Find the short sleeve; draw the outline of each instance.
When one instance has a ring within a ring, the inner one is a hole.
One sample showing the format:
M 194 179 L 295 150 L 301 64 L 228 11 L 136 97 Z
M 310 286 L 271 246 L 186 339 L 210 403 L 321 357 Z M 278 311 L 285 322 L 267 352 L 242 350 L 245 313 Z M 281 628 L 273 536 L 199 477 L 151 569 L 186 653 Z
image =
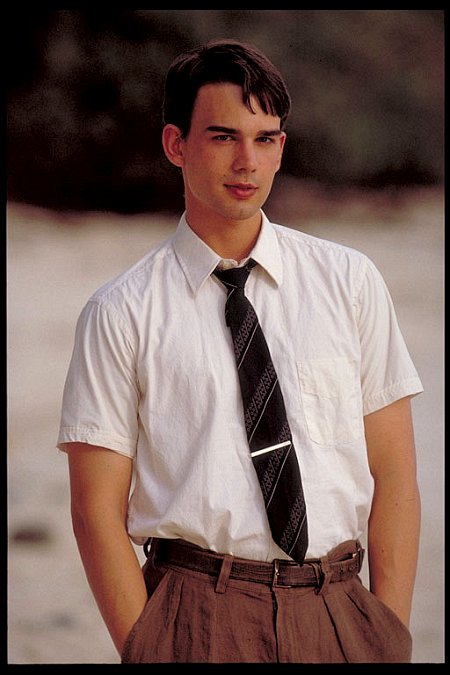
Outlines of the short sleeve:
M 361 351 L 361 382 L 363 402 L 363 414 L 369 414 L 406 396 L 413 396 L 423 391 L 423 387 L 406 345 L 400 329 L 390 293 L 380 273 L 372 262 L 367 257 L 357 302 L 357 318 L 359 330 Z
M 99 303 L 95 300 L 90 300 L 81 313 L 77 323 L 74 346 L 63 393 L 61 420 L 57 445 L 62 451 L 66 442 L 82 442 L 105 447 L 130 457 L 135 456 L 138 432 L 138 412 L 139 392 L 137 383 L 133 342 L 127 324 L 114 307 Z

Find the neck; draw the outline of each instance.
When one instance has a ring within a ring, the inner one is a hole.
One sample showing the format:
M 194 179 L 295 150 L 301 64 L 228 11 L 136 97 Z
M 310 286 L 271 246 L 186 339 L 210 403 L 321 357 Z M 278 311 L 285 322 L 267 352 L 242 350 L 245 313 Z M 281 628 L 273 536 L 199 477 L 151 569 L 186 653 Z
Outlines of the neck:
M 197 218 L 191 218 L 188 210 L 186 213 L 186 219 L 191 229 L 212 249 L 222 258 L 233 259 L 239 261 L 249 256 L 257 240 L 260 232 L 262 221 L 261 213 L 256 214 L 253 218 L 245 220 L 231 220 L 223 219 L 214 215 L 213 219 L 209 220 L 200 220 Z

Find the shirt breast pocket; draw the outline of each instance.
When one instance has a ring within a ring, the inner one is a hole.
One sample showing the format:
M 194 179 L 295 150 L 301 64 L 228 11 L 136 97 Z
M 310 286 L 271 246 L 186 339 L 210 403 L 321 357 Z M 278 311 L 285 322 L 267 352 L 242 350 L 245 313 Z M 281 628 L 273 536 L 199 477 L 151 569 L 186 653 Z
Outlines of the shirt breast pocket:
M 320 358 L 303 361 L 297 361 L 297 370 L 304 413 L 309 436 L 315 443 L 326 445 L 352 442 L 362 435 L 362 417 L 360 411 L 358 391 L 358 379 L 357 362 L 344 356 L 335 358 Z

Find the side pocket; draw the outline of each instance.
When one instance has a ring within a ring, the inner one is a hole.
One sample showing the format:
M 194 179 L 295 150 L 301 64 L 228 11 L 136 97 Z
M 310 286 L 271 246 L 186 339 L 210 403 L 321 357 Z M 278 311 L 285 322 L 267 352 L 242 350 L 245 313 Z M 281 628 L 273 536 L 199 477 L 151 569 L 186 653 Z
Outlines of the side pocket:
M 399 631 L 403 633 L 412 641 L 412 636 L 410 631 L 406 625 L 404 624 L 393 610 L 381 600 L 367 589 L 365 590 L 369 595 L 374 603 L 377 603 L 380 607 L 384 615 L 388 616 L 391 623 L 395 625 Z
M 158 570 L 159 579 L 156 586 L 155 584 L 152 591 L 147 582 L 147 590 L 149 594 L 149 597 L 141 613 L 132 627 L 125 641 L 121 655 L 121 663 L 127 663 L 132 662 L 132 649 L 141 624 L 143 624 L 154 603 L 167 584 L 168 569 L 165 569 L 162 573 Z
M 412 647 L 412 637 L 410 632 L 393 611 L 382 602 L 362 584 L 361 579 L 357 577 L 351 580 L 332 584 L 329 593 L 323 596 L 329 612 L 333 619 L 344 656 L 349 663 L 409 663 L 411 659 Z

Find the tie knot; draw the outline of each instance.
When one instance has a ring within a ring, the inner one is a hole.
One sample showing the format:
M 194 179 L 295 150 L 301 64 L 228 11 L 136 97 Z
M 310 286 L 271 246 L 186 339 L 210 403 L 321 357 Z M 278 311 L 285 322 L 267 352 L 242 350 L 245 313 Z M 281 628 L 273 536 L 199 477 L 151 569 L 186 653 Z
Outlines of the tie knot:
M 214 273 L 224 285 L 231 287 L 244 288 L 248 277 L 252 268 L 256 265 L 256 261 L 250 259 L 244 266 L 231 268 L 224 270 L 216 269 Z

